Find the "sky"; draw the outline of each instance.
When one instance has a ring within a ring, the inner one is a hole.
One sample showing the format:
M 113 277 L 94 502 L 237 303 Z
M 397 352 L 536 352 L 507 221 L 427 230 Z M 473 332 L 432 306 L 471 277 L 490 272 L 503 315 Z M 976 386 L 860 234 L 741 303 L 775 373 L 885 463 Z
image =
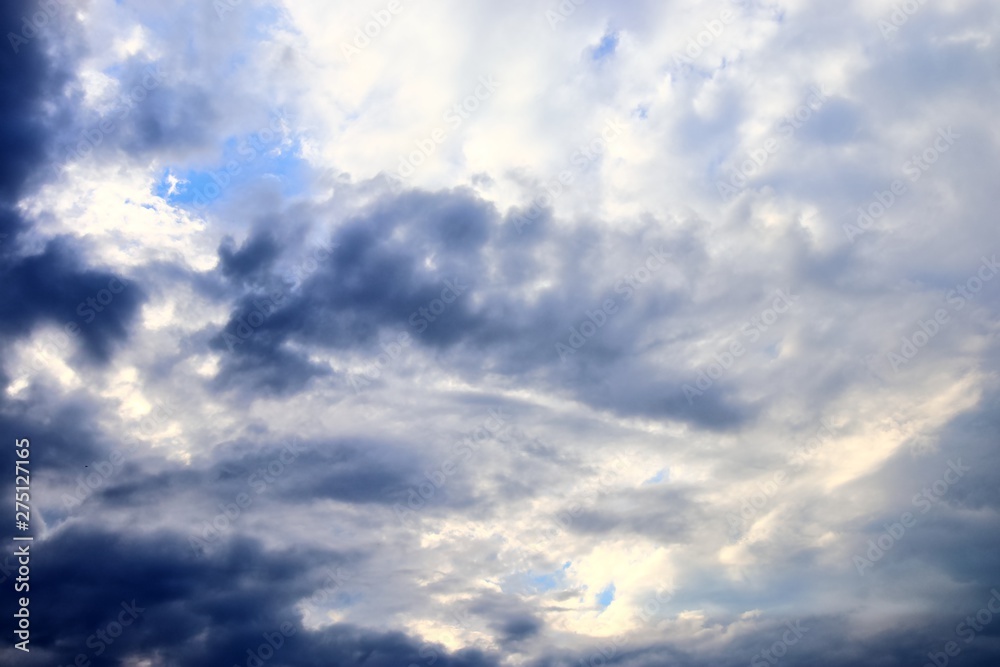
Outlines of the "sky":
M 996 185 L 1000 172 L 1000 5 L 990 0 L 875 0 L 822 3 L 803 0 L 544 0 L 474 3 L 451 0 L 178 0 L 9 0 L 0 7 L 0 420 L 7 513 L 0 564 L 4 666 L 54 667 L 479 667 L 994 666 L 1000 663 L 1000 280 Z

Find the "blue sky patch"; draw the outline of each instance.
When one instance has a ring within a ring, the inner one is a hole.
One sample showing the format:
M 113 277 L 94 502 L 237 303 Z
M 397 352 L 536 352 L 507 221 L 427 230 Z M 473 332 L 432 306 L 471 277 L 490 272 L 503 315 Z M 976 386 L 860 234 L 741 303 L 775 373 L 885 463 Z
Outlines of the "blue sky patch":
M 613 582 L 606 587 L 606 588 L 596 595 L 596 599 L 598 606 L 602 608 L 602 610 L 607 608 L 615 598 L 616 588 Z
M 278 182 L 283 196 L 292 197 L 304 192 L 307 164 L 298 154 L 298 143 L 281 147 L 279 138 L 270 129 L 238 139 L 232 138 L 226 142 L 222 161 L 212 169 L 164 170 L 153 192 L 173 205 L 192 206 L 198 209 L 206 208 L 223 199 L 231 192 L 268 178 Z
M 652 477 L 644 481 L 642 485 L 656 484 L 665 481 L 669 480 L 669 468 L 665 468 L 660 470 Z
M 591 55 L 593 60 L 601 60 L 614 54 L 619 43 L 618 32 L 605 34 L 598 46 L 594 48 Z

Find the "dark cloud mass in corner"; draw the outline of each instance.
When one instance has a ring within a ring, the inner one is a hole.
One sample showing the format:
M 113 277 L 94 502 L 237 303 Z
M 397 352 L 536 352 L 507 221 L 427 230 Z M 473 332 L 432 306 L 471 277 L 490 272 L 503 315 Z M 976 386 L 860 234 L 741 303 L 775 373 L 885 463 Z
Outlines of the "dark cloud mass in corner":
M 452 0 L 428 8 L 403 2 L 66 0 L 13 0 L 0 7 L 0 461 L 5 508 L 0 527 L 0 666 L 75 667 L 493 667 L 994 666 L 1000 663 L 1000 265 L 995 213 L 1000 6 L 986 0 L 947 5 L 886 0 L 846 6 L 777 2 L 527 3 L 474 7 Z
M 45 162 L 52 149 L 48 140 L 62 93 L 61 86 L 66 84 L 66 67 L 51 62 L 44 51 L 45 43 L 37 38 L 22 45 L 11 39 L 11 50 L 2 53 L 4 107 L 0 136 L 4 157 L 0 170 L 0 251 L 4 260 L 0 275 L 0 337 L 22 337 L 42 323 L 62 326 L 71 322 L 77 326 L 86 356 L 103 363 L 109 359 L 112 344 L 127 337 L 129 324 L 142 298 L 140 288 L 127 289 L 119 281 L 115 286 L 116 298 L 106 304 L 87 305 L 86 300 L 96 298 L 117 277 L 108 271 L 85 270 L 71 240 L 61 237 L 50 239 L 40 253 L 21 254 L 12 249 L 21 244 L 28 226 L 16 206 L 28 183 L 51 166 Z M 38 7 L 30 3 L 5 4 L 2 25 L 13 26 Z M 108 307 L 100 318 L 96 314 Z

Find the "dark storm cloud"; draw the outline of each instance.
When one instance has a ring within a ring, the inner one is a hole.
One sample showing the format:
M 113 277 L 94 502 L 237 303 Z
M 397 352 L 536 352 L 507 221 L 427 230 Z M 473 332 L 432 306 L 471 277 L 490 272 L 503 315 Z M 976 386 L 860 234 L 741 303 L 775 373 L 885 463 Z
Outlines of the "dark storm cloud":
M 367 509 L 375 526 L 380 520 L 395 523 L 390 505 L 409 501 L 409 492 L 427 481 L 423 474 L 437 459 L 410 444 L 363 440 L 303 441 L 294 437 L 281 439 L 264 434 L 256 439 L 214 445 L 210 462 L 200 456 L 192 466 L 164 460 L 150 451 L 126 451 L 121 442 L 105 439 L 94 433 L 94 415 L 81 411 L 56 415 L 65 434 L 61 437 L 24 419 L 17 423 L 40 447 L 39 465 L 44 467 L 40 480 L 44 501 L 38 501 L 49 526 L 58 527 L 67 522 L 90 525 L 117 515 L 124 507 L 143 524 L 185 525 L 192 554 L 214 553 L 239 541 L 262 522 L 282 522 L 289 511 L 308 512 L 313 505 L 330 499 L 351 507 L 383 506 Z M 465 486 L 453 484 L 435 499 L 436 511 L 467 502 Z M 114 458 L 114 452 L 125 452 L 124 461 Z M 174 507 L 169 516 L 163 515 L 163 507 Z M 78 434 L 73 440 L 66 433 Z
M 756 407 L 741 404 L 725 389 L 716 389 L 692 405 L 680 387 L 690 372 L 675 359 L 673 367 L 655 369 L 632 359 L 635 342 L 656 323 L 687 308 L 690 294 L 682 288 L 628 287 L 622 277 L 651 263 L 664 266 L 651 245 L 661 248 L 680 269 L 704 270 L 705 256 L 693 226 L 665 229 L 651 221 L 641 236 L 625 235 L 610 240 L 588 228 L 531 237 L 514 234 L 492 205 L 463 189 L 433 193 L 414 191 L 381 200 L 334 231 L 330 253 L 301 284 L 291 287 L 261 273 L 278 256 L 295 255 L 286 241 L 279 251 L 272 236 L 255 232 L 237 252 L 228 243 L 220 249 L 222 273 L 235 276 L 237 264 L 254 273 L 256 283 L 269 285 L 270 301 L 260 290 L 239 297 L 227 326 L 211 340 L 213 349 L 223 352 L 222 369 L 214 381 L 217 388 L 262 387 L 285 394 L 301 391 L 307 381 L 325 372 L 302 352 L 291 352 L 291 345 L 361 353 L 375 359 L 382 343 L 406 333 L 422 349 L 433 352 L 442 363 L 471 377 L 480 373 L 484 358 L 498 374 L 539 378 L 549 386 L 624 415 L 685 420 L 717 430 L 733 429 L 754 416 Z M 618 301 L 605 327 L 567 360 L 562 358 L 555 344 L 569 345 L 571 332 L 610 299 Z M 605 253 L 608 243 L 635 247 L 635 252 L 618 251 L 619 260 L 610 266 Z M 555 274 L 559 286 L 527 299 L 537 280 L 551 280 Z
M 46 447 L 33 450 L 32 457 L 47 473 L 75 474 L 84 472 L 84 467 L 105 454 L 108 444 L 95 421 L 100 407 L 87 396 L 66 396 L 58 403 L 49 398 L 50 388 L 43 385 L 34 386 L 25 396 L 14 399 L 4 396 L 0 400 L 0 426 L 8 433 L 28 433 L 31 439 L 47 443 Z M 4 461 L 8 460 L 13 468 L 13 453 L 5 453 Z
M 529 615 L 522 615 L 509 618 L 502 621 L 497 627 L 505 639 L 509 641 L 519 641 L 537 635 L 542 627 L 542 623 L 537 619 Z
M 217 445 L 213 450 L 215 460 L 211 465 L 197 468 L 161 464 L 160 469 L 134 474 L 120 482 L 114 480 L 94 498 L 110 507 L 147 505 L 151 506 L 184 496 L 191 496 L 204 503 L 207 510 L 218 511 L 214 503 L 231 500 L 241 492 L 253 497 L 262 492 L 288 503 L 310 503 L 324 498 L 348 503 L 383 504 L 405 501 L 407 490 L 423 480 L 419 471 L 426 462 L 419 454 L 401 454 L 399 447 L 392 449 L 386 443 L 358 441 L 308 442 L 293 438 L 274 444 L 274 438 L 259 444 L 245 442 Z
M 245 383 L 279 392 L 298 392 L 309 379 L 330 372 L 286 348 L 289 342 L 327 348 L 377 350 L 378 336 L 396 338 L 401 331 L 419 337 L 428 345 L 444 346 L 458 341 L 466 330 L 478 326 L 461 300 L 469 288 L 468 278 L 479 265 L 477 250 L 484 242 L 492 208 L 463 192 L 452 197 L 415 194 L 379 206 L 365 219 L 350 221 L 336 235 L 330 250 L 322 255 L 320 266 L 295 287 L 275 277 L 266 282 L 270 291 L 241 297 L 225 330 L 211 341 L 212 348 L 223 352 L 224 366 L 215 381 L 218 387 L 230 387 Z M 255 268 L 274 257 L 276 249 L 270 236 L 259 234 L 250 238 L 237 256 L 226 246 L 220 249 L 223 273 L 234 274 L 234 262 L 253 263 Z M 454 301 L 440 318 L 419 316 L 419 311 L 443 297 Z M 432 271 L 420 266 L 424 258 L 434 253 L 444 265 Z M 401 232 L 394 243 L 385 240 L 395 230 Z M 404 211 L 405 219 L 394 217 L 393 212 Z
M 398 452 L 391 457 L 384 451 L 380 456 L 373 443 L 352 443 L 329 447 L 318 447 L 312 452 L 302 456 L 303 467 L 314 472 L 304 475 L 287 494 L 289 501 L 304 502 L 325 498 L 354 503 L 385 503 L 404 501 L 406 491 L 413 485 L 423 481 L 417 470 L 421 470 L 419 456 L 401 457 Z
M 49 116 L 41 105 L 57 94 L 65 79 L 45 55 L 45 41 L 37 36 L 14 49 L 8 42 L 7 33 L 20 34 L 24 28 L 22 21 L 39 8 L 36 2 L 13 0 L 4 3 L 0 11 L 0 29 L 5 37 L 3 47 L 0 51 L 0 92 L 4 101 L 0 114 L 0 153 L 4 156 L 0 164 L 0 204 L 4 214 L 0 220 L 0 232 L 11 234 L 19 225 L 16 213 L 10 210 L 28 180 L 46 159 L 47 137 Z
M 60 115 L 65 113 L 66 98 L 60 93 L 69 80 L 59 65 L 50 61 L 45 52 L 47 45 L 45 35 L 39 34 L 14 48 L 0 50 L 0 87 L 5 103 L 0 115 L 0 148 L 4 156 L 0 170 L 0 254 L 5 258 L 0 276 L 0 337 L 24 337 L 41 323 L 57 325 L 73 336 L 79 336 L 87 359 L 107 363 L 115 344 L 127 338 L 129 326 L 144 296 L 136 285 L 125 286 L 110 272 L 84 267 L 70 241 L 61 239 L 50 240 L 41 253 L 24 256 L 16 253 L 20 235 L 28 226 L 15 208 L 18 198 L 26 193 L 30 181 L 47 171 L 50 146 L 49 136 Z M 22 33 L 22 19 L 41 9 L 37 3 L 4 3 L 0 20 L 0 27 Z
M 419 335 L 426 345 L 438 347 L 450 346 L 483 324 L 472 314 L 463 289 L 472 289 L 483 265 L 482 253 L 496 215 L 492 206 L 463 191 L 442 194 L 411 193 L 380 203 L 363 218 L 350 221 L 335 236 L 336 245 L 328 262 L 307 280 L 288 306 L 289 319 L 275 319 L 276 326 L 290 327 L 301 340 L 326 347 L 347 347 L 371 344 L 372 336 L 381 329 L 395 328 Z M 454 300 L 439 320 L 414 315 L 443 295 Z M 435 263 L 434 269 L 426 266 L 425 260 Z
M 145 298 L 140 288 L 133 283 L 111 273 L 81 267 L 69 241 L 58 239 L 49 242 L 42 253 L 21 258 L 3 271 L 0 292 L 0 333 L 13 336 L 25 336 L 41 323 L 54 324 L 72 336 L 79 336 L 87 356 L 94 361 L 107 362 L 116 343 L 125 340 L 139 307 Z
M 227 237 L 223 242 L 218 251 L 221 270 L 224 276 L 233 279 L 242 279 L 271 266 L 280 253 L 280 248 L 275 238 L 270 234 L 265 232 L 249 238 L 236 250 L 232 237 Z
M 619 414 L 657 419 L 673 419 L 692 422 L 703 428 L 717 431 L 732 430 L 752 419 L 758 411 L 758 406 L 738 403 L 726 388 L 720 387 L 692 401 L 685 395 L 679 380 L 664 381 L 646 377 L 650 374 L 640 364 L 626 361 L 604 371 L 604 387 L 588 381 L 586 376 L 578 378 L 576 386 L 581 397 L 592 404 L 612 404 Z M 685 374 L 685 379 L 690 379 L 690 375 Z
M 236 338 L 233 353 L 228 353 L 226 341 L 221 335 L 211 341 L 212 348 L 225 354 L 225 361 L 218 375 L 211 381 L 211 385 L 218 390 L 228 390 L 237 389 L 261 395 L 287 395 L 301 392 L 311 379 L 332 374 L 328 368 L 309 361 L 304 354 L 291 351 L 282 347 L 285 340 L 281 333 L 268 330 L 256 332 L 245 341 L 239 339 L 238 320 L 230 335 Z M 247 314 L 258 312 L 253 302 L 259 299 L 247 298 L 238 318 L 245 318 Z
M 139 155 L 202 146 L 212 138 L 208 130 L 212 122 L 218 120 L 218 114 L 214 106 L 211 92 L 178 78 L 171 78 L 171 72 L 160 70 L 161 64 L 136 63 L 130 76 L 132 80 L 123 82 L 123 87 L 130 92 L 142 89 L 149 91 L 141 100 L 136 99 L 141 93 L 131 95 L 134 111 L 128 118 L 124 130 L 117 142 L 130 154 Z
M 130 655 L 151 656 L 157 666 L 209 667 L 247 664 L 248 650 L 256 654 L 268 634 L 277 645 L 274 633 L 285 627 L 283 642 L 273 652 L 275 663 L 295 667 L 312 667 L 318 664 L 360 664 L 387 667 L 416 663 L 423 664 L 432 651 L 438 666 L 485 667 L 497 661 L 475 650 L 449 654 L 441 646 L 423 645 L 401 633 L 377 632 L 341 623 L 313 631 L 303 627 L 296 605 L 360 576 L 364 563 L 334 551 L 293 549 L 265 550 L 254 540 L 234 540 L 208 558 L 193 557 L 184 538 L 174 533 L 126 534 L 76 527 L 64 528 L 32 549 L 33 581 L 45 582 L 32 595 L 33 634 L 30 654 L 17 653 L 17 664 L 26 666 L 71 664 L 80 653 L 93 664 L 123 666 Z M 5 645 L 0 654 L 12 659 L 14 649 Z M 326 573 L 332 571 L 342 580 L 331 584 Z M 14 611 L 9 599 L 4 604 L 5 615 Z M 125 627 L 111 627 L 122 618 L 130 623 Z M 344 600 L 335 594 L 323 597 L 328 600 Z
M 545 629 L 545 623 L 534 614 L 534 610 L 529 601 L 518 596 L 512 596 L 490 590 L 458 604 L 458 609 L 454 614 L 452 619 L 468 630 L 478 626 L 488 628 L 495 633 L 506 648 L 511 649 L 517 645 L 539 636 Z

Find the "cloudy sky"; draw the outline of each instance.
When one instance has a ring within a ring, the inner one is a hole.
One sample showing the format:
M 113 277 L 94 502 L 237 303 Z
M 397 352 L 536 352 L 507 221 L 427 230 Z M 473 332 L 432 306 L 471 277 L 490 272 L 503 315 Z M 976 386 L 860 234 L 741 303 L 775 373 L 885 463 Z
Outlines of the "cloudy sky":
M 6 1 L 0 11 L 3 104 L 0 116 L 0 401 L 5 497 L 13 496 L 19 450 L 30 460 L 30 529 L 4 519 L 2 664 L 22 666 L 203 667 L 429 667 L 995 665 L 1000 661 L 1000 251 L 996 199 L 1000 162 L 1000 6 L 991 0 L 809 2 L 798 0 L 643 1 L 271 0 Z M 19 587 L 15 536 L 30 536 L 30 578 Z M 30 644 L 15 633 L 23 596 L 30 600 Z

